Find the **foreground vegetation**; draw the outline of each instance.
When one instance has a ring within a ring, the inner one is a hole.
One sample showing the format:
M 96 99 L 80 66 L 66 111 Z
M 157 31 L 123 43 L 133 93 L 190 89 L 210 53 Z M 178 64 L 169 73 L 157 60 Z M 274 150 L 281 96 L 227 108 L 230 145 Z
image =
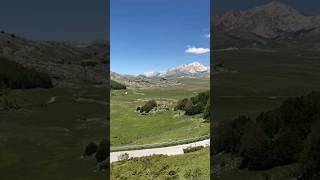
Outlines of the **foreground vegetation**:
M 203 148 L 186 154 L 174 156 L 155 155 L 146 157 L 130 159 L 115 163 L 111 164 L 111 179 L 137 179 L 141 180 L 156 179 L 182 179 L 180 180 L 186 179 L 205 180 L 210 179 L 210 157 L 209 148 Z
M 306 179 L 310 178 L 320 172 L 320 159 L 316 158 L 320 155 L 316 147 L 320 142 L 320 135 L 317 128 L 320 128 L 320 93 L 312 93 L 305 96 L 287 99 L 279 108 L 269 111 L 261 113 L 255 120 L 242 116 L 230 122 L 221 123 L 216 127 L 213 141 L 215 153 L 225 152 L 236 153 L 243 157 L 242 161 L 241 168 L 247 168 L 250 170 L 262 170 L 272 168 L 281 165 L 285 165 L 297 162 L 301 162 L 301 174 Z

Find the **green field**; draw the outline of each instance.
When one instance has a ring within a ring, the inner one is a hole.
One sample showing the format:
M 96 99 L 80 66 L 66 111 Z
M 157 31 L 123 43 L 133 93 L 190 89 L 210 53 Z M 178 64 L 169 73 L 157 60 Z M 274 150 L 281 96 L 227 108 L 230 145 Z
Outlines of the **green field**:
M 157 155 L 153 156 L 138 158 L 126 161 L 111 164 L 111 179 L 135 179 L 144 180 L 153 179 L 157 180 L 168 179 L 179 179 L 183 180 L 186 179 L 206 180 L 210 179 L 210 167 L 209 165 L 210 161 L 210 157 L 209 148 L 204 148 L 204 149 L 190 153 L 174 156 L 161 156 Z
M 9 91 L 9 99 L 18 101 L 17 102 L 22 109 L 6 111 L 0 111 L 0 160 L 1 178 L 8 180 L 26 179 L 41 180 L 45 179 L 49 180 L 90 179 L 102 179 L 106 178 L 107 174 L 101 171 L 97 171 L 96 163 L 93 157 L 82 158 L 83 151 L 85 147 L 89 142 L 94 141 L 98 143 L 106 136 L 107 122 L 107 106 L 102 103 L 93 103 L 90 101 L 78 101 L 79 98 L 92 99 L 103 102 L 107 99 L 106 87 L 86 87 L 72 88 L 37 89 L 29 90 L 13 90 Z M 56 97 L 52 104 L 47 104 L 53 97 Z
M 194 96 L 200 92 L 207 91 L 209 88 L 209 79 L 202 79 L 198 80 L 192 79 L 180 79 L 183 85 L 161 88 L 132 89 L 124 90 L 115 90 L 111 92 L 111 126 L 110 124 L 111 134 L 110 139 L 112 147 L 127 145 L 134 145 L 155 143 L 159 143 L 178 140 L 192 138 L 209 134 L 209 123 L 203 123 L 202 116 L 188 116 L 181 112 L 172 110 L 178 100 Z M 136 112 L 136 108 L 143 105 L 147 101 L 152 99 L 156 100 L 159 103 L 165 103 L 170 107 L 170 111 L 159 112 L 154 114 L 142 115 L 138 112 Z

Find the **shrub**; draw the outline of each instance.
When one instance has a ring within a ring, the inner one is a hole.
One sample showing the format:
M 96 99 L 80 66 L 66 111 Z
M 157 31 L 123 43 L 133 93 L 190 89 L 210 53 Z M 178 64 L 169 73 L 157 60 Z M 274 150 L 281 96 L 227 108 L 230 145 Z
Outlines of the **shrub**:
M 192 97 L 189 99 L 186 98 L 182 100 L 178 101 L 178 102 L 174 108 L 174 110 L 184 110 L 186 115 L 194 115 L 199 114 L 204 112 L 205 108 L 208 103 L 209 99 L 209 92 L 202 92 L 200 93 L 194 97 Z M 209 118 L 208 114 L 206 114 L 206 117 Z M 208 108 L 210 108 L 210 104 L 209 103 Z
M 118 90 L 127 89 L 126 86 L 115 81 L 111 80 L 110 82 L 110 86 L 112 90 Z
M 210 114 L 211 109 L 209 108 L 211 108 L 210 103 L 210 99 L 208 99 L 206 106 L 205 106 L 203 118 L 207 120 L 208 121 L 210 121 L 210 116 L 211 112 Z
M 232 132 L 232 122 L 228 121 L 222 121 L 218 123 L 216 124 L 218 125 L 214 126 L 213 133 L 213 140 L 212 140 L 214 152 L 216 153 L 225 152 L 231 152 L 232 149 L 234 144 L 232 142 L 232 137 L 233 139 Z
M 155 107 L 157 107 L 157 104 L 155 100 L 149 100 L 146 104 L 141 107 L 140 112 L 143 112 L 148 113 Z
M 200 150 L 204 148 L 203 146 L 197 146 L 193 147 L 188 147 L 184 149 L 183 150 L 184 153 L 188 153 L 193 152 Z
M 185 114 L 188 115 L 194 115 L 199 114 L 203 112 L 203 107 L 201 105 L 197 104 L 195 105 L 189 106 L 189 107 L 185 109 Z
M 88 144 L 85 149 L 84 154 L 85 156 L 89 156 L 97 152 L 98 146 L 93 142 L 92 142 Z
M 273 164 L 272 143 L 268 138 L 262 129 L 258 126 L 251 126 L 245 133 L 242 138 L 241 141 L 241 145 L 242 145 L 240 154 L 244 157 L 243 164 L 247 164 L 249 170 L 261 170 L 266 169 L 272 167 Z
M 186 98 L 185 99 L 178 101 L 177 105 L 174 107 L 175 112 L 177 110 L 185 110 L 186 104 L 187 104 L 189 100 Z
M 252 126 L 253 122 L 252 120 L 245 116 L 239 116 L 238 118 L 232 121 L 224 121 L 219 123 L 215 126 L 213 131 L 214 133 L 213 147 L 214 147 L 216 153 L 223 152 L 221 151 L 237 153 L 240 151 L 241 142 L 241 138 L 247 130 L 249 126 Z
M 109 145 L 109 141 L 107 139 L 103 139 L 105 140 L 102 140 L 98 147 L 97 152 L 95 158 L 96 156 L 96 161 L 99 163 L 105 160 L 106 160 L 108 155 L 107 156 Z
M 314 124 L 312 130 L 307 139 L 306 144 L 299 161 L 301 165 L 301 170 L 303 179 L 315 179 L 319 178 L 320 172 L 320 130 L 319 132 L 320 126 L 320 119 L 318 119 Z
M 287 131 L 278 136 L 274 141 L 273 154 L 275 157 L 274 161 L 274 165 L 284 165 L 292 163 L 297 161 L 302 150 L 303 142 L 301 138 L 293 131 Z
M 207 103 L 209 99 L 209 91 L 205 92 L 202 92 L 200 93 L 196 96 L 191 98 L 191 100 L 194 105 L 198 105 L 201 106 L 202 109 L 204 109 L 204 108 Z

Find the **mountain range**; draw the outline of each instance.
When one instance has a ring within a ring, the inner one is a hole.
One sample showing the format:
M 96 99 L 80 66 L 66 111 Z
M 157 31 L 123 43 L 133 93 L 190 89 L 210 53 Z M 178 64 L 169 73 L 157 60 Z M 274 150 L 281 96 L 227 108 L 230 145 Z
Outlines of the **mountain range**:
M 303 46 L 303 47 L 314 50 L 320 50 L 320 16 L 308 16 L 282 3 L 275 1 L 244 11 L 231 11 L 226 13 L 221 16 L 212 17 L 214 27 L 213 29 L 215 49 L 235 48 L 270 47 L 286 47 L 295 48 Z
M 147 72 L 143 74 L 145 76 L 149 78 L 156 77 L 166 77 L 179 76 L 192 75 L 209 74 L 210 72 L 210 66 L 206 66 L 198 62 L 191 62 L 193 63 L 185 64 L 175 67 L 171 68 L 163 72 Z

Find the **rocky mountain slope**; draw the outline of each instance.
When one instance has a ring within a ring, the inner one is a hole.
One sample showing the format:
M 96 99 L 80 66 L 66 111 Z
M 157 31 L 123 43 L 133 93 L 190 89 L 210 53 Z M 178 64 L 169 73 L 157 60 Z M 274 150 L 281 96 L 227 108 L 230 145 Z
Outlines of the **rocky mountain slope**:
M 52 79 L 55 86 L 86 82 L 98 83 L 99 84 L 107 82 L 106 74 L 107 72 L 106 63 L 107 56 L 109 53 L 107 51 L 106 43 L 102 42 L 95 42 L 87 46 L 81 47 L 62 42 L 38 42 L 1 31 L 0 36 L 0 56 L 3 56 L 10 60 L 17 62 L 27 67 L 31 67 L 41 72 L 47 73 Z
M 216 49 L 230 48 L 233 47 L 239 48 L 246 47 L 273 47 L 277 46 L 296 47 L 304 46 L 311 49 L 320 50 L 319 36 L 320 34 L 320 16 L 308 16 L 280 2 L 273 1 L 269 3 L 246 11 L 231 11 L 224 14 L 222 16 L 213 18 L 214 24 L 214 29 L 215 45 Z
M 144 76 L 151 78 L 154 77 L 160 77 L 185 76 L 192 75 L 209 74 L 210 72 L 210 66 L 206 66 L 198 62 L 192 62 L 194 63 L 180 65 L 180 66 L 172 68 L 169 69 L 164 72 L 150 72 L 144 73 Z

